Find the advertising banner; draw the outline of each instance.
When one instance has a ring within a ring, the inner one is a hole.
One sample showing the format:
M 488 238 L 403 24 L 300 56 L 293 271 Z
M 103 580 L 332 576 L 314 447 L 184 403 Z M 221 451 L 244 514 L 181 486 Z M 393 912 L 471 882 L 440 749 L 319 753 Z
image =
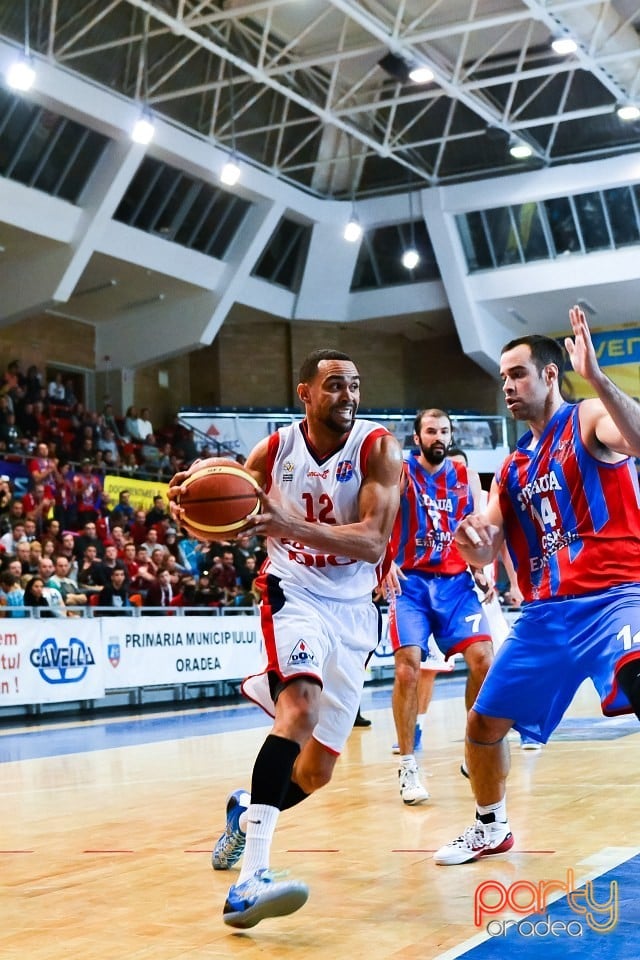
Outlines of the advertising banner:
M 2 620 L 0 632 L 0 706 L 49 703 L 101 698 L 104 694 L 99 621 L 69 620 L 55 618 L 35 620 Z
M 110 690 L 122 688 L 177 683 L 202 683 L 227 679 L 238 679 L 260 671 L 262 666 L 262 640 L 259 617 L 247 615 L 224 617 L 170 617 L 166 616 L 112 619 L 102 621 L 105 687 Z
M 168 489 L 168 483 L 157 481 L 147 481 L 130 477 L 107 475 L 104 481 L 104 492 L 109 496 L 109 506 L 111 510 L 117 505 L 120 492 L 127 489 L 130 493 L 130 503 L 136 509 L 150 510 L 153 506 L 153 497 L 159 495 L 165 497 Z

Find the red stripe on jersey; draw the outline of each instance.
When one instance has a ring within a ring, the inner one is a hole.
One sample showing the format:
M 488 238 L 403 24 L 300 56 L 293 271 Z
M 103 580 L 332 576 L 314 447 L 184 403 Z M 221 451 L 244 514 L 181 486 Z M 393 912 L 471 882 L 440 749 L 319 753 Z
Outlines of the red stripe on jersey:
M 371 432 L 363 441 L 360 452 L 360 467 L 363 478 L 367 476 L 367 471 L 368 461 L 371 451 L 374 442 L 381 437 L 389 435 L 389 431 L 382 427 Z
M 266 463 L 266 475 L 265 492 L 269 492 L 273 482 L 273 467 L 275 462 L 280 440 L 278 431 L 270 435 L 268 439 Z

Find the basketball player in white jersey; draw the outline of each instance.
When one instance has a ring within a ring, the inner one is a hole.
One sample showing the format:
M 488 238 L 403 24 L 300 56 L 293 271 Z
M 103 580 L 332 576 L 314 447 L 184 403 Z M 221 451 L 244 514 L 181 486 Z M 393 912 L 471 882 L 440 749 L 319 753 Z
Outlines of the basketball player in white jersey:
M 276 878 L 269 870 L 270 849 L 279 814 L 329 782 L 359 708 L 367 661 L 379 638 L 379 617 L 372 600 L 399 502 L 401 451 L 393 436 L 377 424 L 356 418 L 361 387 L 357 367 L 345 354 L 324 349 L 311 354 L 302 365 L 297 393 L 305 408 L 305 420 L 286 427 L 257 444 L 245 464 L 264 490 L 262 513 L 251 520 L 243 532 L 266 535 L 268 556 L 261 573 L 261 620 L 267 659 L 263 672 L 244 681 L 242 691 L 274 717 L 274 725 L 257 756 L 253 770 L 250 794 L 238 789 L 227 800 L 227 827 L 214 848 L 213 868 L 230 869 L 245 854 L 241 871 L 224 904 L 223 921 L 230 926 L 247 929 L 266 917 L 290 914 L 305 904 L 309 891 L 304 883 Z

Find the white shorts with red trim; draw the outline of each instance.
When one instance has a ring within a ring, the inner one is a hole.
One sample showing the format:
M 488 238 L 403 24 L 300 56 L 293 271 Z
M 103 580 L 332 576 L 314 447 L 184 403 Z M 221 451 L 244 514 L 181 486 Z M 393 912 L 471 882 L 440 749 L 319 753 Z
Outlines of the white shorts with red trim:
M 292 584 L 284 584 L 275 577 L 269 575 L 261 609 L 261 619 L 267 662 L 262 673 L 244 679 L 242 686 L 243 694 L 258 704 L 271 716 L 275 716 L 275 706 L 270 692 L 268 675 L 271 671 L 282 681 L 297 677 L 316 679 L 322 686 L 318 721 L 313 733 L 314 738 L 333 753 L 340 754 L 352 729 L 359 708 L 368 657 L 378 643 L 380 628 L 378 611 L 369 598 L 345 602 L 316 596 Z

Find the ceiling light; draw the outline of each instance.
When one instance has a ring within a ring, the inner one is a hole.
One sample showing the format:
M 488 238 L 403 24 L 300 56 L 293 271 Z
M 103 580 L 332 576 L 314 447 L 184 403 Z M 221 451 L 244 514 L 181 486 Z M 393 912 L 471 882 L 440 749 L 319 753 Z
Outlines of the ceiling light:
M 408 76 L 411 81 L 417 84 L 424 84 L 431 83 L 434 79 L 434 73 L 429 67 L 423 66 L 416 66 L 411 69 Z
M 410 248 L 403 253 L 402 258 L 402 265 L 408 270 L 413 270 L 417 266 L 420 261 L 420 256 L 415 248 Z
M 151 116 L 148 112 L 143 112 L 134 125 L 131 135 L 132 140 L 136 143 L 143 145 L 148 145 L 154 137 L 155 129 Z
M 553 40 L 551 44 L 553 51 L 560 55 L 568 55 L 576 52 L 578 48 L 576 41 L 569 37 L 560 37 Z
M 511 156 L 516 159 L 526 159 L 532 156 L 532 148 L 527 144 L 521 141 L 517 141 L 511 145 L 509 151 Z
M 238 165 L 232 158 L 224 164 L 220 174 L 220 179 L 223 184 L 230 186 L 234 186 L 239 180 L 241 173 L 240 167 Z
M 30 90 L 35 81 L 35 71 L 29 60 L 25 58 L 22 58 L 13 62 L 9 67 L 6 74 L 6 80 L 9 87 L 17 91 L 24 92 Z
M 640 116 L 640 109 L 638 106 L 631 104 L 625 104 L 618 107 L 617 112 L 619 119 L 627 122 L 637 120 Z
M 360 240 L 363 232 L 362 227 L 356 217 L 352 216 L 345 226 L 343 236 L 346 241 L 354 243 Z

